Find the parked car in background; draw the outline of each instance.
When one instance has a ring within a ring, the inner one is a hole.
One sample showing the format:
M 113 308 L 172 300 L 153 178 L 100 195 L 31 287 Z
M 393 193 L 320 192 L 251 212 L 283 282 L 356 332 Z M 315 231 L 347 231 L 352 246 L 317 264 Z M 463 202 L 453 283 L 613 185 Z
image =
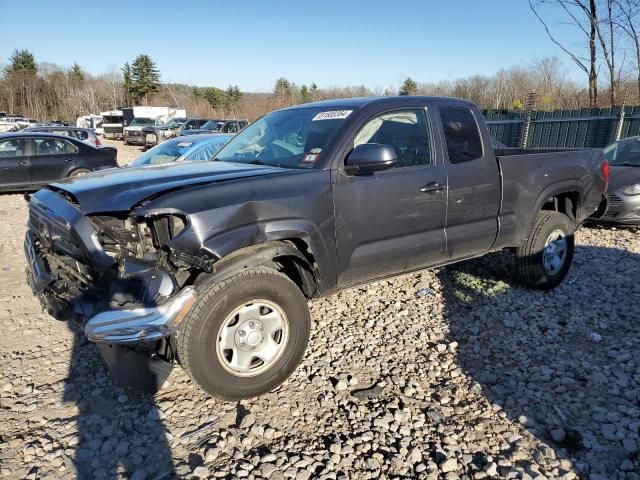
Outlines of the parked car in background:
M 13 132 L 20 130 L 20 128 L 18 124 L 14 122 L 10 121 L 0 120 L 0 133 Z
M 160 124 L 160 121 L 156 119 L 142 117 L 140 118 L 134 118 L 129 124 L 129 125 L 123 128 L 123 140 L 126 145 L 145 145 L 145 136 L 143 132 L 143 128 L 156 126 Z
M 608 165 L 600 149 L 495 155 L 481 111 L 470 102 L 450 98 L 401 96 L 395 97 L 341 99 L 300 105 L 269 113 L 234 136 L 216 154 L 213 162 L 180 162 L 156 168 L 117 169 L 51 185 L 30 197 L 30 224 L 25 239 L 29 285 L 55 317 L 79 321 L 90 341 L 96 342 L 115 375 L 126 373 L 131 386 L 158 385 L 159 374 L 178 362 L 204 391 L 230 401 L 261 395 L 280 385 L 301 361 L 311 332 L 308 299 L 327 296 L 340 290 L 420 269 L 445 265 L 503 249 L 514 252 L 516 277 L 531 288 L 552 289 L 563 281 L 572 263 L 575 230 L 600 204 L 607 187 Z M 71 225 L 55 245 L 42 241 L 42 230 L 66 221 Z
M 176 137 L 183 125 L 187 120 L 187 118 L 174 118 L 161 125 L 144 127 L 142 129 L 143 134 L 145 137 L 145 147 L 150 148 L 170 138 Z
M 640 225 L 640 137 L 636 136 L 620 140 L 604 148 L 605 157 L 610 161 L 610 177 L 606 209 L 599 221 L 623 225 Z
M 19 130 L 23 129 L 31 125 L 30 119 L 15 115 L 8 115 L 3 118 L 3 122 L 6 122 L 14 125 Z M 37 120 L 31 119 L 36 123 L 37 123 Z
M 46 132 L 75 138 L 96 147 L 100 147 L 101 143 L 96 134 L 92 129 L 88 128 L 69 127 L 49 126 L 35 126 L 26 128 L 24 131 L 33 132 Z
M 109 147 L 96 148 L 72 137 L 40 132 L 25 131 L 16 133 L 0 134 L 0 190 L 7 191 L 13 191 L 36 190 L 45 184 L 65 177 L 82 175 L 97 170 L 116 167 L 116 149 Z
M 185 161 L 197 161 L 212 160 L 217 152 L 228 140 L 233 136 L 229 134 L 216 134 L 203 135 L 195 137 L 177 137 L 166 141 L 150 149 L 135 159 L 129 166 L 133 167 L 151 165 L 157 165 Z
M 182 135 L 188 135 L 205 134 L 214 132 L 227 133 L 237 133 L 248 124 L 248 120 L 210 120 L 197 129 L 183 130 Z
M 203 118 L 188 118 L 183 124 L 180 130 L 177 134 L 177 136 L 182 136 L 186 134 L 191 131 L 195 131 L 200 129 L 206 124 L 211 121 L 211 119 Z M 211 133 L 210 131 L 206 133 Z
M 155 106 L 136 106 L 132 107 L 126 107 L 121 109 L 122 113 L 122 119 L 124 127 L 130 126 L 132 121 L 136 118 L 150 118 L 157 121 L 156 124 L 159 125 L 163 124 L 174 118 L 183 118 L 187 117 L 185 109 L 179 108 Z
M 69 126 L 69 124 L 68 123 L 61 120 L 52 120 L 45 125 L 50 126 Z

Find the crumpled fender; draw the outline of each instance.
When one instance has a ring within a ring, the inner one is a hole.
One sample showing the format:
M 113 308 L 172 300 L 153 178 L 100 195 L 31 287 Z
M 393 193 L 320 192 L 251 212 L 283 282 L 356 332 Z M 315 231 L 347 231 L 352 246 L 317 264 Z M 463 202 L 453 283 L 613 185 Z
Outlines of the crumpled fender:
M 199 284 L 219 282 L 243 270 L 267 264 L 282 257 L 293 258 L 295 267 L 303 283 L 302 287 L 306 296 L 311 297 L 317 293 L 321 281 L 316 266 L 311 263 L 310 259 L 291 243 L 284 241 L 268 241 L 268 242 L 252 245 L 238 249 L 214 263 L 212 274 L 200 277 Z

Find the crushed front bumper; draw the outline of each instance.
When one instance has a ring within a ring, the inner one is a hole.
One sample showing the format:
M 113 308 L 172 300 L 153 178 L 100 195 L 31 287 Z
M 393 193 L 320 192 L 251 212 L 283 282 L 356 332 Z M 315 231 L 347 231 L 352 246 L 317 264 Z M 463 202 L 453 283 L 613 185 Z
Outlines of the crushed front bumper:
M 192 287 L 185 287 L 184 289 L 160 305 L 153 307 L 105 311 L 97 314 L 89 319 L 85 326 L 85 332 L 89 340 L 97 343 L 114 344 L 128 344 L 152 341 L 168 336 L 176 332 L 180 323 L 185 317 L 196 299 L 196 290 Z
M 83 317 L 81 323 L 89 340 L 97 343 L 115 345 L 131 345 L 155 341 L 175 333 L 196 299 L 197 293 L 193 287 L 187 286 L 158 304 L 129 309 L 112 309 L 95 313 L 93 304 L 86 299 L 78 298 L 71 300 L 59 298 L 54 288 L 55 278 L 45 260 L 39 253 L 34 241 L 33 232 L 28 231 L 24 243 L 24 250 L 27 261 L 26 274 L 28 284 L 46 309 L 56 317 L 66 316 L 59 313 L 67 310 L 70 316 L 74 314 Z M 158 273 L 153 277 L 158 278 Z

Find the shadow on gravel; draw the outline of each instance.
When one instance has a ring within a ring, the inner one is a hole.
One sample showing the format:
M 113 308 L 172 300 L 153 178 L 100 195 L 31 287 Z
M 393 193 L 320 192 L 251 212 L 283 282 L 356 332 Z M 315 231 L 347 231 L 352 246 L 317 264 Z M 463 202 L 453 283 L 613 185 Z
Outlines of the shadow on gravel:
M 480 386 L 490 402 L 499 405 L 511 420 L 520 423 L 544 443 L 534 455 L 536 463 L 546 465 L 555 460 L 567 459 L 586 478 L 603 480 L 616 477 L 615 471 L 639 472 L 638 444 L 640 385 L 640 304 L 640 256 L 621 249 L 577 246 L 572 267 L 563 283 L 551 292 L 532 291 L 520 286 L 513 279 L 511 254 L 497 253 L 438 271 L 444 292 L 451 340 L 458 342 L 458 362 L 467 375 Z M 511 450 L 511 463 L 527 468 L 527 458 Z M 629 472 L 627 478 L 639 477 Z
M 166 436 L 160 413 L 154 402 L 153 395 L 118 386 L 112 379 L 108 369 L 96 345 L 88 341 L 81 330 L 72 323 L 67 322 L 74 335 L 74 343 L 71 356 L 70 369 L 64 392 L 64 401 L 76 403 L 78 410 L 76 419 L 78 430 L 78 443 L 75 447 L 74 464 L 66 466 L 73 471 L 74 478 L 85 479 L 103 479 L 132 478 L 136 480 L 151 479 L 167 479 L 175 477 L 171 452 Z

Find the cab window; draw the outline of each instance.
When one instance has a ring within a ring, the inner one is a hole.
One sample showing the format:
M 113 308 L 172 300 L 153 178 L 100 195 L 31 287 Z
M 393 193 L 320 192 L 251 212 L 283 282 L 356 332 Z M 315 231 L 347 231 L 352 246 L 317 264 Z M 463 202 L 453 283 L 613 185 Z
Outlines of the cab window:
M 455 164 L 471 161 L 483 157 L 483 150 L 479 130 L 473 114 L 470 109 L 462 107 L 440 107 L 440 114 L 450 163 Z
M 362 144 L 369 143 L 386 144 L 394 147 L 397 157 L 397 161 L 393 168 L 399 168 L 430 165 L 433 163 L 430 145 L 430 132 L 425 110 L 421 109 L 412 109 L 389 112 L 378 116 L 367 122 L 354 139 L 354 148 Z

